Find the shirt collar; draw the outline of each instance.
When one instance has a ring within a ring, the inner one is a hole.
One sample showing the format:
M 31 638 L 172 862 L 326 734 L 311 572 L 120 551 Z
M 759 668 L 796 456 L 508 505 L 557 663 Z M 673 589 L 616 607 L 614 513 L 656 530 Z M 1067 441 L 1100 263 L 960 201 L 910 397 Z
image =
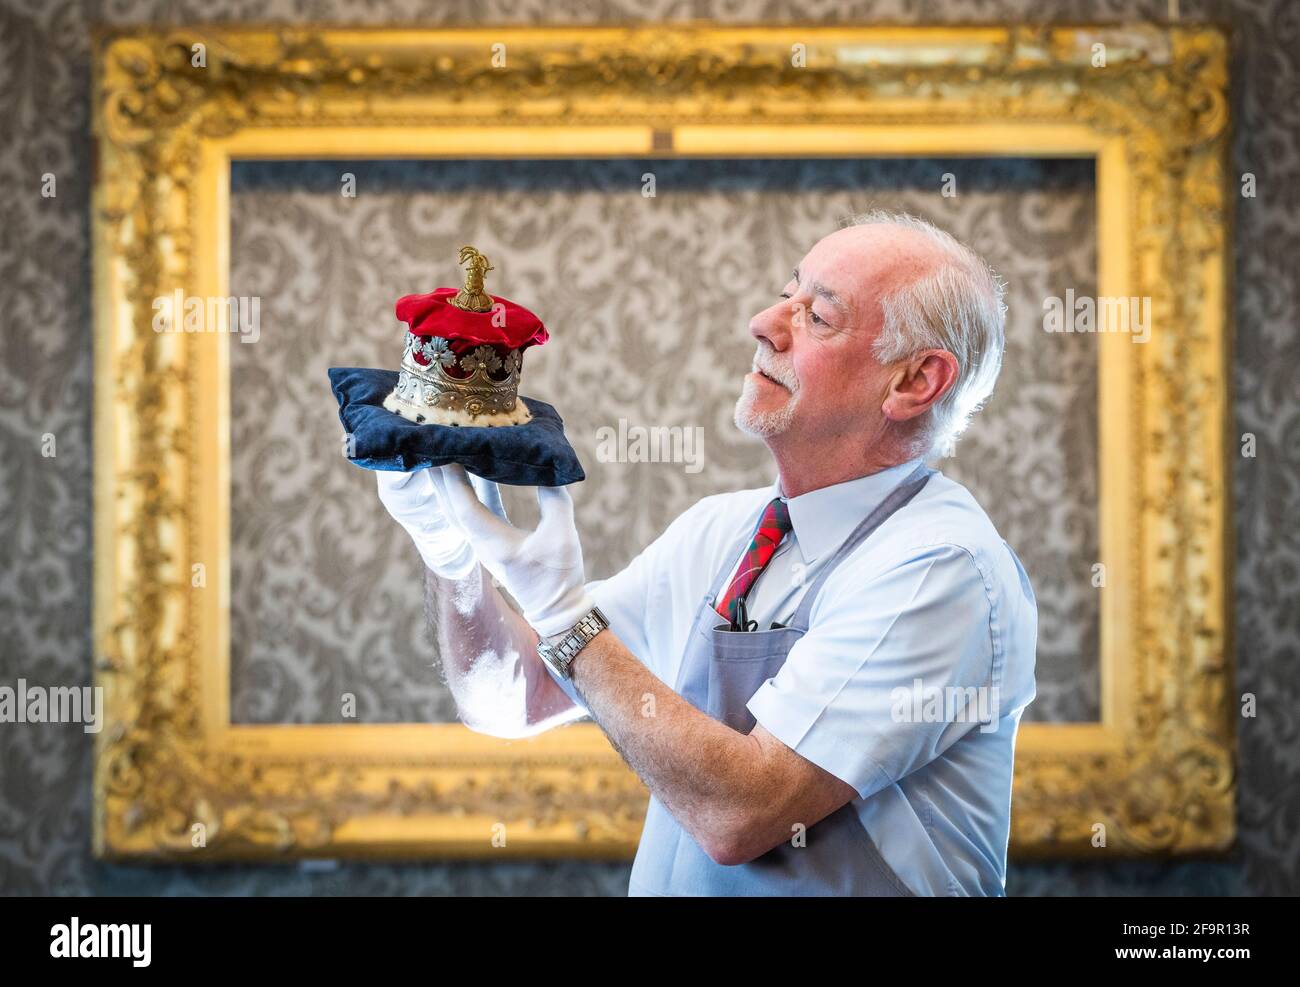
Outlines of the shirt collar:
M 822 488 L 791 498 L 784 497 L 781 491 L 779 475 L 771 484 L 771 496 L 782 498 L 787 504 L 793 531 L 804 563 L 809 564 L 838 548 L 857 526 L 922 460 L 917 458 L 884 470 Z

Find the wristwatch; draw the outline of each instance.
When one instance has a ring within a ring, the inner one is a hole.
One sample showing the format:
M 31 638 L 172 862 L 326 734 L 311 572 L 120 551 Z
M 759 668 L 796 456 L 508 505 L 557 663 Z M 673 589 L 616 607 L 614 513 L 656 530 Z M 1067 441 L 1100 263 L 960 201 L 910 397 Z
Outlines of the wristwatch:
M 588 642 L 609 625 L 607 618 L 598 607 L 594 607 L 585 615 L 559 640 L 552 644 L 540 639 L 537 645 L 538 654 L 556 674 L 565 679 L 570 679 L 569 667 L 574 658 Z

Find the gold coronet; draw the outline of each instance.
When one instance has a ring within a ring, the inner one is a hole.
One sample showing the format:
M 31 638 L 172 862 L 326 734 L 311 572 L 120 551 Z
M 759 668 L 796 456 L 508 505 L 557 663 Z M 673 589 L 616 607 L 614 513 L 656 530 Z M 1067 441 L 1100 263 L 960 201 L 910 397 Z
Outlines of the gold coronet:
M 480 345 L 458 357 L 451 349 L 447 340 L 440 337 L 421 337 L 408 333 L 397 385 L 385 401 L 385 408 L 419 424 L 482 425 L 489 426 L 526 423 L 532 416 L 525 403 L 518 400 L 517 393 L 522 363 L 522 349 L 510 349 L 503 358 L 492 346 Z M 455 365 L 469 374 L 464 377 L 452 376 L 447 370 Z M 429 362 L 423 366 L 415 358 L 417 352 Z

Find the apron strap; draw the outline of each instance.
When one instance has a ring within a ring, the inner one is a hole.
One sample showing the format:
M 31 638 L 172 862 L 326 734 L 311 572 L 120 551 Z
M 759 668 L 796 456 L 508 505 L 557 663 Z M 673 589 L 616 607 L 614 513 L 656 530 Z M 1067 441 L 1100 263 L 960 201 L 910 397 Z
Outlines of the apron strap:
M 798 608 L 789 625 L 806 631 L 812 606 L 823 584 L 844 558 L 891 516 L 909 502 L 925 485 L 936 470 L 922 462 L 890 492 L 887 496 L 849 535 L 823 567 L 814 581 L 805 592 Z

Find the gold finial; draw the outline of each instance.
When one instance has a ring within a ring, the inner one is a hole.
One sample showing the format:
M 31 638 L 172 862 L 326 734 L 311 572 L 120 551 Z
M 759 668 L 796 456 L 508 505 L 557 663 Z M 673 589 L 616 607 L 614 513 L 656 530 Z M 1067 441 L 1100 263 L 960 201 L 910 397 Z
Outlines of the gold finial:
M 478 312 L 490 311 L 494 302 L 493 298 L 484 291 L 484 277 L 487 272 L 494 269 L 487 257 L 470 245 L 461 247 L 459 254 L 459 263 L 467 264 L 464 280 L 464 285 L 449 303 L 463 310 Z

